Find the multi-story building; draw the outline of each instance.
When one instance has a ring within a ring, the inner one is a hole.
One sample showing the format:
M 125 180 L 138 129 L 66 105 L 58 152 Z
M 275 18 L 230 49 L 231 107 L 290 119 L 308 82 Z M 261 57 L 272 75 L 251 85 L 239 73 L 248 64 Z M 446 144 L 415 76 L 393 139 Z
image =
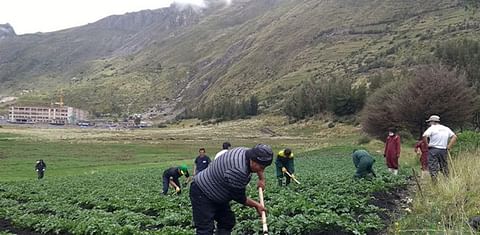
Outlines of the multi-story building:
M 8 121 L 14 123 L 47 123 L 60 125 L 69 124 L 74 124 L 80 120 L 86 120 L 88 116 L 88 112 L 75 108 L 66 106 L 50 107 L 11 106 L 9 110 L 9 114 Z

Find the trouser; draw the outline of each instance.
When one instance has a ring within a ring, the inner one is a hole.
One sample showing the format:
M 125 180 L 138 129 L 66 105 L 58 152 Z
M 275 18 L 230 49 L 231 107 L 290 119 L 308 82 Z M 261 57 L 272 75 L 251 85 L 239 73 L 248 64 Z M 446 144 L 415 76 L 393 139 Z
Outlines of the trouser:
M 163 176 L 163 194 L 166 195 L 168 191 L 169 187 L 170 179 L 171 178 L 167 176 Z M 179 187 L 181 186 L 179 182 L 178 178 L 173 178 L 172 181 Z M 182 192 L 180 191 L 176 194 L 180 194 Z
M 230 203 L 215 203 L 209 199 L 207 197 L 193 181 L 190 187 L 190 198 L 192 206 L 194 225 L 196 231 L 196 235 L 213 235 L 215 227 L 214 222 L 217 221 L 217 228 L 215 234 L 220 235 L 230 235 L 235 223 L 235 216 L 230 207 Z
M 285 161 L 281 161 L 277 158 L 276 162 L 275 160 L 276 169 L 276 173 L 280 187 L 281 186 L 283 185 L 283 181 L 282 179 L 285 175 L 286 181 L 286 185 L 289 185 L 291 181 L 291 178 L 287 175 L 282 172 L 282 167 L 285 167 L 290 174 L 293 174 L 295 170 L 294 169 L 294 160 L 292 159 Z
M 446 149 L 429 148 L 428 163 L 428 168 L 433 179 L 435 179 L 438 173 L 438 171 L 441 171 L 447 178 L 449 175 L 449 171 L 448 167 L 447 156 L 448 154 Z
M 38 177 L 38 179 L 42 179 L 44 176 L 44 170 L 39 170 L 37 171 Z
M 373 165 L 374 161 L 372 158 L 368 158 L 365 157 L 361 158 L 357 168 L 356 170 L 355 177 L 360 178 L 366 177 L 369 174 L 374 172 L 373 169 Z

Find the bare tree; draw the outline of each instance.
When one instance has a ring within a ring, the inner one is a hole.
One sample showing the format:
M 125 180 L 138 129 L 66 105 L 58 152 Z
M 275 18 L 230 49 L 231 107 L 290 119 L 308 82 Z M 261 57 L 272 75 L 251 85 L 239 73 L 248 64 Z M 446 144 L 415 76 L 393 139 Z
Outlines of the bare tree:
M 426 126 L 425 120 L 432 114 L 439 114 L 443 123 L 453 128 L 461 127 L 470 121 L 475 110 L 477 102 L 477 96 L 474 90 L 470 87 L 463 74 L 459 74 L 455 71 L 450 71 L 445 67 L 438 65 L 421 66 L 415 71 L 414 76 L 402 85 L 402 82 L 394 82 L 376 91 L 368 100 L 362 115 L 362 122 L 364 131 L 375 137 L 383 137 L 388 127 L 399 127 L 407 130 L 414 135 L 422 133 Z

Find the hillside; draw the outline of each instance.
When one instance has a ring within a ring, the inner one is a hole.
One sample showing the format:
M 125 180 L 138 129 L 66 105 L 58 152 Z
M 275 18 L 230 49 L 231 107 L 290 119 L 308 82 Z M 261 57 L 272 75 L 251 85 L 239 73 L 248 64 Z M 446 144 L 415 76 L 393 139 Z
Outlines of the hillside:
M 280 107 L 285 96 L 303 80 L 345 76 L 356 78 L 360 81 L 380 71 L 389 70 L 397 71 L 432 59 L 432 50 L 438 42 L 463 36 L 477 36 L 479 27 L 477 14 L 466 12 L 460 1 L 452 0 L 405 1 L 380 0 L 237 0 L 228 6 L 215 2 L 205 9 L 174 6 L 152 11 L 145 11 L 118 16 L 111 16 L 94 23 L 79 27 L 51 33 L 23 35 L 0 40 L 0 93 L 7 95 L 17 95 L 28 92 L 23 99 L 27 100 L 40 97 L 47 102 L 62 88 L 66 96 L 66 103 L 100 113 L 152 112 L 166 115 L 180 111 L 186 106 L 194 108 L 200 103 L 226 97 L 243 98 L 255 94 L 261 99 L 261 109 L 275 112 Z

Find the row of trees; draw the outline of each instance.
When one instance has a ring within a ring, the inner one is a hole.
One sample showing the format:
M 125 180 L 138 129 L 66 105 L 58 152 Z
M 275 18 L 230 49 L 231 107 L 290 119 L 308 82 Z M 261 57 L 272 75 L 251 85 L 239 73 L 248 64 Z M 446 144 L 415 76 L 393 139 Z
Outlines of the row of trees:
M 209 102 L 200 105 L 192 115 L 203 120 L 214 119 L 232 120 L 234 119 L 245 118 L 248 116 L 254 116 L 258 114 L 258 108 L 259 102 L 256 96 L 253 95 L 248 98 L 240 100 L 235 99 L 231 97 L 222 97 L 216 98 Z
M 334 78 L 324 80 L 316 81 L 311 80 L 303 83 L 286 101 L 284 109 L 285 114 L 292 118 L 301 119 L 325 112 L 331 112 L 339 116 L 350 115 L 355 113 L 362 109 L 367 95 L 367 89 L 365 85 L 354 86 L 352 79 Z

